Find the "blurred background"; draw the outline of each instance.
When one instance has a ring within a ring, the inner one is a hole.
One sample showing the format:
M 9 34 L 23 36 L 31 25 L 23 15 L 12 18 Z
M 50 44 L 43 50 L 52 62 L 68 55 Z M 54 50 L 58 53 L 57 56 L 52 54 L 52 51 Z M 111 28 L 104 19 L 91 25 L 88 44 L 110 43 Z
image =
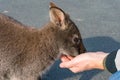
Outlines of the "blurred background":
M 120 48 L 120 5 L 120 0 L 0 0 L 0 13 L 2 13 L 10 16 L 16 19 L 26 25 L 38 28 L 42 27 L 45 24 L 49 21 L 49 2 L 52 1 L 57 5 L 62 8 L 65 12 L 69 13 L 70 16 L 74 22 L 75 22 L 79 29 L 81 33 L 85 47 L 86 47 L 87 51 L 101 51 L 108 52 L 108 53 L 119 48 Z M 57 60 L 48 72 L 45 74 L 44 75 L 43 79 L 48 80 L 108 80 L 108 78 L 111 74 L 109 72 L 105 71 L 97 70 L 93 70 L 82 72 L 75 74 L 70 71 L 67 69 L 63 69 L 59 68 L 59 66 L 60 60 Z

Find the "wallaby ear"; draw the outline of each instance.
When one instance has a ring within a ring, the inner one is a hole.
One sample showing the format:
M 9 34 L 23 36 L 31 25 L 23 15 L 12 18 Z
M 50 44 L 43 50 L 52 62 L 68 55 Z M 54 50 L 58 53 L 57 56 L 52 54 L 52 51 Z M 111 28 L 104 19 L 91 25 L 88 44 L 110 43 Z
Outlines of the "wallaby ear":
M 50 17 L 50 21 L 54 23 L 55 25 L 59 26 L 64 29 L 65 27 L 65 20 L 66 16 L 65 12 L 54 4 L 55 3 L 50 2 L 50 12 L 49 10 Z

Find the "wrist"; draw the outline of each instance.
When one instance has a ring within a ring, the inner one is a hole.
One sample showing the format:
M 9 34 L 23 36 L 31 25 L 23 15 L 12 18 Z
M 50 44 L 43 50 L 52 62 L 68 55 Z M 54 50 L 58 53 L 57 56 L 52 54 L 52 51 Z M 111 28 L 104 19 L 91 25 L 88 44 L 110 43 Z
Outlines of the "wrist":
M 100 52 L 100 58 L 98 62 L 98 67 L 96 68 L 103 70 L 105 69 L 104 64 L 104 63 L 106 59 L 106 56 L 109 54 L 102 52 Z
M 103 52 L 96 52 L 91 55 L 90 53 L 92 59 L 90 60 L 92 60 L 91 67 L 94 69 L 99 69 L 104 70 L 105 69 L 104 66 L 104 61 L 106 57 L 108 54 Z

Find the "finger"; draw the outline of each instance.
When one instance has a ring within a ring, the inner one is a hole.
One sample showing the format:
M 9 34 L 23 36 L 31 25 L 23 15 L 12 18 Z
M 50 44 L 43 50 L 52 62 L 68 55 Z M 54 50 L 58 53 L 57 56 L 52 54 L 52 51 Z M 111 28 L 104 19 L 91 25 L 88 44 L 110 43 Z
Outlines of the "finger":
M 65 61 L 67 62 L 62 62 L 60 65 L 61 68 L 70 68 L 74 66 L 74 62 L 73 64 L 72 61 Z
M 82 72 L 84 70 L 82 70 L 78 67 L 72 67 L 68 69 L 70 70 L 74 73 Z
M 83 64 L 81 62 L 81 58 L 79 58 L 80 56 L 81 55 L 78 56 L 74 58 L 70 57 L 71 59 L 71 60 L 64 62 L 63 61 L 60 65 L 61 68 L 70 68 L 77 65 L 79 63 Z M 68 57 L 68 59 L 69 59 L 69 58 Z
M 72 60 L 74 57 L 68 55 L 67 58 L 70 60 Z
M 69 61 L 73 59 L 73 57 L 69 56 L 62 56 L 61 59 L 62 63 L 63 62 Z
M 62 56 L 64 57 L 61 57 L 61 61 L 63 62 L 70 61 L 69 58 L 66 57 L 66 56 Z

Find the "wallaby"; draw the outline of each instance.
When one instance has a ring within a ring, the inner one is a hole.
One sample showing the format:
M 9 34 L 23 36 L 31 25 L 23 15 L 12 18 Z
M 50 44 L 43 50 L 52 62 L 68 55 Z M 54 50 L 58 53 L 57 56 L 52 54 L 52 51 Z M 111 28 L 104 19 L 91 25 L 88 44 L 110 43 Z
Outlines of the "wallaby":
M 67 14 L 61 9 L 54 4 L 55 3 L 50 2 L 50 7 L 49 12 L 50 16 L 50 20 L 44 27 L 40 29 L 31 28 L 27 26 L 26 26 L 12 18 L 4 15 L 2 14 L 0 14 L 0 80 L 38 80 L 39 75 L 41 75 L 45 70 L 51 64 L 62 55 L 64 54 L 65 55 L 75 56 L 81 53 L 85 52 L 85 48 L 82 42 L 81 36 L 78 29 L 71 19 L 70 18 L 68 14 Z

